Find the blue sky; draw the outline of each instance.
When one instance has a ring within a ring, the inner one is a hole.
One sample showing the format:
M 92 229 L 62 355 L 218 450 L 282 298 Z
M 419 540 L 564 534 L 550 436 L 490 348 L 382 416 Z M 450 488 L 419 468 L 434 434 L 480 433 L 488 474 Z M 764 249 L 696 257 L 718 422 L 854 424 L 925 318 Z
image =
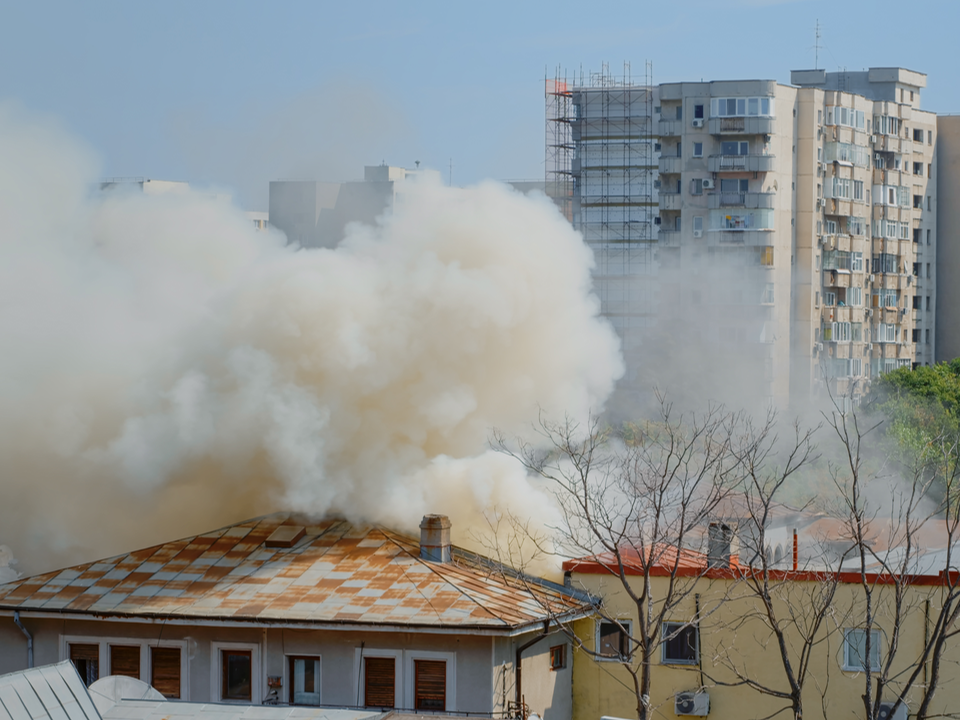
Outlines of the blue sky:
M 419 2 L 192 1 L 120 2 L 31 0 L 4 4 L 4 41 L 0 46 L 0 97 L 57 117 L 99 152 L 103 176 L 148 176 L 230 188 L 241 205 L 265 210 L 268 180 L 282 178 L 350 179 L 361 176 L 364 164 L 426 165 L 438 168 L 458 186 L 488 177 L 515 179 L 543 176 L 543 82 L 545 74 L 598 71 L 604 62 L 618 75 L 629 61 L 634 77 L 642 77 L 646 59 L 653 62 L 654 82 L 765 77 L 788 83 L 790 70 L 814 66 L 814 26 L 821 22 L 820 66 L 830 70 L 900 65 L 929 74 L 922 106 L 938 112 L 960 112 L 960 87 L 954 77 L 960 2 L 948 0 L 908 3 L 898 0 L 674 0 L 619 2 Z

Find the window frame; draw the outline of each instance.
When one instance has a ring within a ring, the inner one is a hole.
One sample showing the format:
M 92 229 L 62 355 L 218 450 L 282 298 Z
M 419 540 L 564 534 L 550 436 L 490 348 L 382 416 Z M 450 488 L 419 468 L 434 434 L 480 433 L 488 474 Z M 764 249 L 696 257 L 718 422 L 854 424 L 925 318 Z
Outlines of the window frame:
M 630 646 L 632 635 L 632 620 L 626 619 L 600 619 L 596 621 L 595 630 L 595 657 L 598 662 L 616 662 L 618 663 L 629 662 L 632 657 L 632 649 Z M 604 625 L 611 625 L 616 627 L 621 637 L 621 646 L 626 645 L 626 654 L 619 653 L 615 655 L 604 655 L 600 653 L 602 635 L 601 630 Z
M 661 664 L 670 665 L 698 665 L 700 656 L 699 639 L 699 628 L 695 623 L 685 622 L 664 622 L 661 626 Z M 668 657 L 667 654 L 668 642 L 667 638 L 669 634 L 692 631 L 695 642 L 693 649 L 694 658 L 690 659 L 683 658 L 683 659 Z
M 458 713 L 456 690 L 456 653 L 420 650 L 402 651 L 404 679 L 402 685 L 398 679 L 398 688 L 402 689 L 404 705 L 398 706 L 398 708 L 413 709 L 416 701 L 416 676 L 415 661 L 420 660 L 436 661 L 441 660 L 446 662 L 445 713 Z M 414 712 L 427 712 L 414 710 Z
M 265 678 L 261 677 L 260 654 L 260 644 L 252 643 L 226 642 L 211 642 L 211 654 L 210 695 L 211 699 L 216 698 L 215 702 L 220 702 L 234 704 L 245 704 L 260 705 L 263 698 L 263 685 Z M 250 652 L 251 664 L 251 699 L 247 700 L 224 698 L 222 693 L 224 676 L 223 657 L 223 652 Z
M 866 629 L 862 628 L 845 628 L 843 634 L 843 645 L 842 670 L 850 672 L 866 672 L 866 661 L 861 658 L 859 664 L 850 664 L 850 651 L 852 647 L 850 640 L 851 636 L 855 633 L 867 633 Z M 876 672 L 880 671 L 882 662 L 881 657 L 881 634 L 879 629 L 874 628 L 870 630 L 871 638 L 871 655 L 875 650 L 876 656 L 876 665 L 874 666 L 873 662 L 874 658 L 868 658 L 871 662 L 870 668 L 871 672 Z
M 552 671 L 558 671 L 566 668 L 566 643 L 549 647 L 549 669 Z
M 121 646 L 140 646 L 140 680 L 151 684 L 153 670 L 151 648 L 159 647 L 168 648 L 179 648 L 180 654 L 180 700 L 190 700 L 190 678 L 189 655 L 187 646 L 190 641 L 185 639 L 177 640 L 161 640 L 131 637 L 77 635 L 63 634 L 59 635 L 59 660 L 70 660 L 69 646 L 80 644 L 97 644 L 99 648 L 99 678 L 106 677 L 112 673 L 110 665 L 110 647 L 114 645 Z

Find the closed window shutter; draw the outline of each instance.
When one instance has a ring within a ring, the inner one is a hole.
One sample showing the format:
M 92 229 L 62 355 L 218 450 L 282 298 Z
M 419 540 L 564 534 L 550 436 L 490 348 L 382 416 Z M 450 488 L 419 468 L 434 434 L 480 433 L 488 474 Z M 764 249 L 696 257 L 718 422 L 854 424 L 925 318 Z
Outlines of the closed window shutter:
M 395 704 L 395 658 L 381 658 L 369 657 L 364 659 L 365 669 L 365 698 L 364 705 L 369 707 L 393 708 Z
M 82 679 L 87 686 L 99 679 L 99 645 L 95 644 L 70 644 L 70 659 L 73 663 Z
M 446 711 L 445 699 L 446 681 L 446 661 L 415 660 L 416 677 L 415 686 L 415 709 L 420 710 L 431 710 Z
M 180 691 L 181 649 L 177 647 L 151 647 L 151 685 L 166 698 L 180 699 Z
M 140 646 L 114 646 L 110 645 L 110 673 L 113 675 L 121 675 L 140 679 Z

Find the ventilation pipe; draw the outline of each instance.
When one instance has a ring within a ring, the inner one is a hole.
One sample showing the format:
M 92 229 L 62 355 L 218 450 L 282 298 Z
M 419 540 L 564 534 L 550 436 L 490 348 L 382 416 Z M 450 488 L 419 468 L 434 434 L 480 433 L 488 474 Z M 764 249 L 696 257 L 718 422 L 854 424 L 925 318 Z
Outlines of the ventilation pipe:
M 451 547 L 451 524 L 449 518 L 444 515 L 432 514 L 424 516 L 420 525 L 421 532 L 420 545 L 420 558 L 427 561 L 443 563 L 448 563 L 452 560 Z
M 19 611 L 14 611 L 14 621 L 17 626 L 27 638 L 27 668 L 34 668 L 34 660 L 33 637 L 21 622 Z

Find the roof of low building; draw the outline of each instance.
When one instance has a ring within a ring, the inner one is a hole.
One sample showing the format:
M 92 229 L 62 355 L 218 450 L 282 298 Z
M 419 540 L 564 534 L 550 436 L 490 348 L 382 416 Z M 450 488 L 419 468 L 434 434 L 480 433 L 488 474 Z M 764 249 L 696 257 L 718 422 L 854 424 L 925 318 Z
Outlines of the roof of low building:
M 0 720 L 100 720 L 100 716 L 72 663 L 64 661 L 58 664 L 28 669 L 0 676 Z
M 455 547 L 451 562 L 441 563 L 420 559 L 419 541 L 377 525 L 355 525 L 342 519 L 317 519 L 291 513 L 277 513 L 210 532 L 89 563 L 26 578 L 0 586 L 0 610 L 166 619 L 196 622 L 219 621 L 284 624 L 395 626 L 402 629 L 419 627 L 509 633 L 557 615 L 586 615 L 592 607 L 591 598 L 551 582 L 517 573 L 493 561 Z M 275 547 L 271 535 L 291 547 Z

